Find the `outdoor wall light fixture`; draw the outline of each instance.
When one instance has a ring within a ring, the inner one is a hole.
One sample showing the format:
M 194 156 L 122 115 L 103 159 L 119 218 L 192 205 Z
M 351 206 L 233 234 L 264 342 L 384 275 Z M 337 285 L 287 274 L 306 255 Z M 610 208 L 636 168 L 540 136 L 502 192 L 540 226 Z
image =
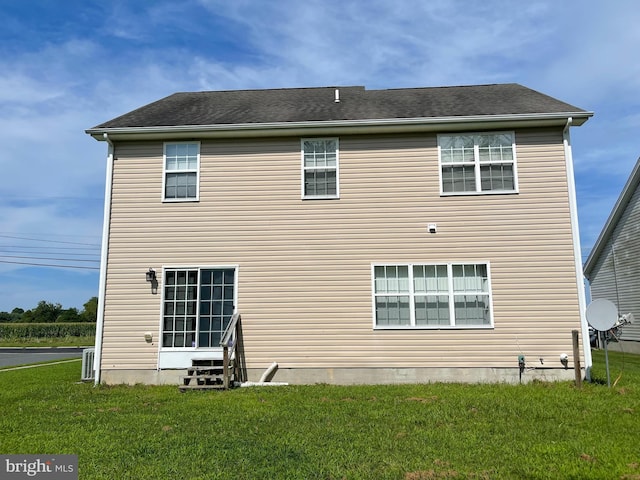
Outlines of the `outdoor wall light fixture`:
M 156 280 L 156 274 L 155 270 L 152 269 L 154 268 L 149 268 L 149 269 L 146 273 L 146 281 L 149 282 L 155 282 Z

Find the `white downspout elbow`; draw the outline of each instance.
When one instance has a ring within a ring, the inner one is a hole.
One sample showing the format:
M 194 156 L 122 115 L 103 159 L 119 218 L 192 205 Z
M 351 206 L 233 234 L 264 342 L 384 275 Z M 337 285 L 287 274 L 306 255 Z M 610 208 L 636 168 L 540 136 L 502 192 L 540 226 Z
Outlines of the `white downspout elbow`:
M 271 386 L 286 386 L 289 384 L 285 382 L 272 382 L 271 380 L 275 373 L 278 368 L 277 362 L 273 362 L 262 375 L 258 382 L 247 381 L 239 384 L 240 387 L 248 387 Z
M 262 375 L 259 381 L 259 383 L 269 382 L 273 377 L 275 373 L 275 372 L 278 368 L 278 366 L 277 362 L 273 362 Z

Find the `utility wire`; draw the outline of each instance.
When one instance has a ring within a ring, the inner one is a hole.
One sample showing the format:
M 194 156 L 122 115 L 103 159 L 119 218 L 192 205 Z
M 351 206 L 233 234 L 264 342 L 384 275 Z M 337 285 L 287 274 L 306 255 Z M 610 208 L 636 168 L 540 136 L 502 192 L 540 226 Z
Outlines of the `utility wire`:
M 28 237 L 9 235 L 0 234 L 0 238 L 6 238 L 17 239 L 42 242 L 53 243 L 67 244 L 74 245 L 82 245 L 89 246 L 100 247 L 100 244 L 96 244 L 83 242 L 76 242 L 56 240 L 44 239 Z
M 98 200 L 102 201 L 105 199 L 103 197 L 81 196 L 49 196 L 27 195 L 12 195 L 10 194 L 3 197 L 3 199 L 10 199 L 18 201 L 26 201 L 59 200 Z
M 4 245 L 0 244 L 0 249 L 9 248 L 14 249 L 12 248 L 29 249 L 45 249 L 68 250 L 94 250 L 98 249 L 99 251 L 99 246 L 80 246 L 72 247 L 50 246 L 52 247 L 41 245 L 36 246 L 30 245 Z
M 99 257 L 99 252 L 89 253 L 75 253 L 67 251 L 54 251 L 50 250 L 44 251 L 33 251 L 17 249 L 5 250 L 0 246 L 0 254 L 22 254 L 45 255 L 61 255 L 84 256 Z
M 15 258 L 20 259 L 43 260 L 61 261 L 82 262 L 86 262 L 99 263 L 101 260 L 82 259 L 64 258 L 42 257 L 23 256 L 9 255 L 0 255 L 0 258 Z
M 26 232 L 14 231 L 8 231 L 0 230 L 0 235 L 4 235 L 35 236 L 39 236 L 44 235 L 48 237 L 70 237 L 95 238 L 99 238 L 102 234 L 81 235 L 83 234 L 67 234 L 38 231 L 35 232 L 31 231 Z
M 11 264 L 27 265 L 32 266 L 42 266 L 46 267 L 67 268 L 86 269 L 93 270 L 99 270 L 101 267 L 79 266 L 70 265 L 48 264 L 38 263 L 22 262 L 10 261 L 0 260 L 0 263 Z

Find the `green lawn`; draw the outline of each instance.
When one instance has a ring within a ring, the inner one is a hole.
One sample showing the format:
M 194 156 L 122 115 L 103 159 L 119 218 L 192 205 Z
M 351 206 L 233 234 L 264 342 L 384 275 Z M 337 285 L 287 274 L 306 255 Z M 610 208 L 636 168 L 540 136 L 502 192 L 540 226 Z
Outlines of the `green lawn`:
M 570 383 L 511 385 L 467 385 L 449 384 L 347 387 L 326 385 L 250 388 L 221 392 L 216 391 L 179 393 L 177 387 L 100 387 L 79 383 L 80 362 L 22 370 L 0 372 L 0 402 L 4 413 L 0 418 L 0 453 L 79 454 L 80 479 L 403 479 L 407 480 L 467 478 L 548 479 L 640 479 L 640 357 L 610 352 L 612 382 L 621 375 L 615 387 L 610 389 L 600 383 L 585 384 L 580 391 Z M 606 382 L 602 352 L 595 352 L 595 380 Z

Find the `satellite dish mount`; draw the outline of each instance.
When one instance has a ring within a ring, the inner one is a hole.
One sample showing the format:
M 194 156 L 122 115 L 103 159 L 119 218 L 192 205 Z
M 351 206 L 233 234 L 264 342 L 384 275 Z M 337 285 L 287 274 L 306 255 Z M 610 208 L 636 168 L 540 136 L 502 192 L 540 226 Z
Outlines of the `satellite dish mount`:
M 588 322 L 591 327 L 600 332 L 606 332 L 613 328 L 618 322 L 620 317 L 616 305 L 610 301 L 605 299 L 597 299 L 590 303 L 586 311 L 586 317 Z M 607 380 L 607 384 L 610 388 L 610 375 L 608 357 L 607 340 L 605 337 L 604 344 Z

